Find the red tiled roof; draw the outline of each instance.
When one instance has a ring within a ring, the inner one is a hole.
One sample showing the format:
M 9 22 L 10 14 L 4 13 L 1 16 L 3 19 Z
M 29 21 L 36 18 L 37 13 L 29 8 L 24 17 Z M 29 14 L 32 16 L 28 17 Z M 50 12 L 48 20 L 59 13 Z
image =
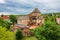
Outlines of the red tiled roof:
M 28 29 L 34 29 L 38 27 L 33 25 Z
M 26 33 L 27 33 L 31 30 L 27 29 L 22 30 Z
M 14 27 L 16 29 L 21 28 L 15 24 Z
M 3 19 L 9 19 L 9 16 L 3 16 Z

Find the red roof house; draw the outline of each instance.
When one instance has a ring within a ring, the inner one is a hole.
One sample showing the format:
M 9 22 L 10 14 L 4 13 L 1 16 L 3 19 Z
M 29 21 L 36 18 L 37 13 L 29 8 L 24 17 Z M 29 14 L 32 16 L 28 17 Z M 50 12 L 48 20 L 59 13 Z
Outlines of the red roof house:
M 9 16 L 5 15 L 4 17 L 3 15 L 3 19 L 9 19 Z

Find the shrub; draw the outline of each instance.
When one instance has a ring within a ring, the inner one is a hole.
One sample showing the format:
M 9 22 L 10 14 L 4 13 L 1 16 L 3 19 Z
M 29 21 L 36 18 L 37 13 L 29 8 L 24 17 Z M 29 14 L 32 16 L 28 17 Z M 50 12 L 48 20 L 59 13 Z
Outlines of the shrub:
M 16 34 L 16 38 L 17 40 L 21 40 L 22 38 L 22 31 L 21 30 L 17 30 Z
M 15 40 L 15 34 L 12 32 L 5 30 L 7 29 L 0 26 L 0 40 Z
M 60 27 L 53 22 L 49 22 L 51 23 L 46 23 L 39 28 L 35 29 L 34 32 L 35 35 L 38 40 L 60 40 Z

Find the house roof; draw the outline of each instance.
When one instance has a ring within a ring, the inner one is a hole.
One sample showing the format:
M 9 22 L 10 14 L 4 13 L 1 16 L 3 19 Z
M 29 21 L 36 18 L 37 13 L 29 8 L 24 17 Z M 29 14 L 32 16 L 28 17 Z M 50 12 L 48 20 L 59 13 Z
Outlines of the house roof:
M 28 28 L 30 27 L 22 24 L 15 24 L 14 27 L 21 28 Z
M 31 16 L 40 16 L 41 14 L 39 13 L 41 13 L 38 8 L 36 8 L 28 15 Z
M 9 16 L 4 15 L 3 18 L 4 19 L 9 19 Z
M 32 13 L 40 13 L 39 9 L 37 8 L 35 8 Z
M 34 29 L 38 27 L 33 25 L 28 29 Z

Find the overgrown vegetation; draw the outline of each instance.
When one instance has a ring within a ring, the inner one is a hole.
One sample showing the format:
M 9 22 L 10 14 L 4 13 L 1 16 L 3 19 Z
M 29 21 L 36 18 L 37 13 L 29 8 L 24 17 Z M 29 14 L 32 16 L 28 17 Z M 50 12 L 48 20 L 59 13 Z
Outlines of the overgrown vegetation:
M 7 28 L 9 31 L 10 25 L 10 23 L 6 21 L 2 18 L 0 18 L 0 26 Z
M 10 22 L 11 20 L 12 24 L 17 23 L 17 16 L 13 15 L 8 16 L 10 17 Z
M 0 28 L 0 40 L 15 40 L 16 36 L 15 38 L 15 33 L 8 31 L 7 30 L 7 29 L 2 27 L 1 25 Z
M 48 23 L 50 22 L 46 23 L 39 28 L 35 29 L 34 32 L 35 35 L 38 40 L 60 40 L 60 26 L 56 25 L 56 24 L 52 22 Z
M 23 38 L 22 31 L 21 30 L 17 30 L 16 35 L 16 40 L 21 40 Z
M 34 36 L 30 36 L 32 37 L 23 37 L 23 39 L 21 40 L 36 40 L 38 39 Z

